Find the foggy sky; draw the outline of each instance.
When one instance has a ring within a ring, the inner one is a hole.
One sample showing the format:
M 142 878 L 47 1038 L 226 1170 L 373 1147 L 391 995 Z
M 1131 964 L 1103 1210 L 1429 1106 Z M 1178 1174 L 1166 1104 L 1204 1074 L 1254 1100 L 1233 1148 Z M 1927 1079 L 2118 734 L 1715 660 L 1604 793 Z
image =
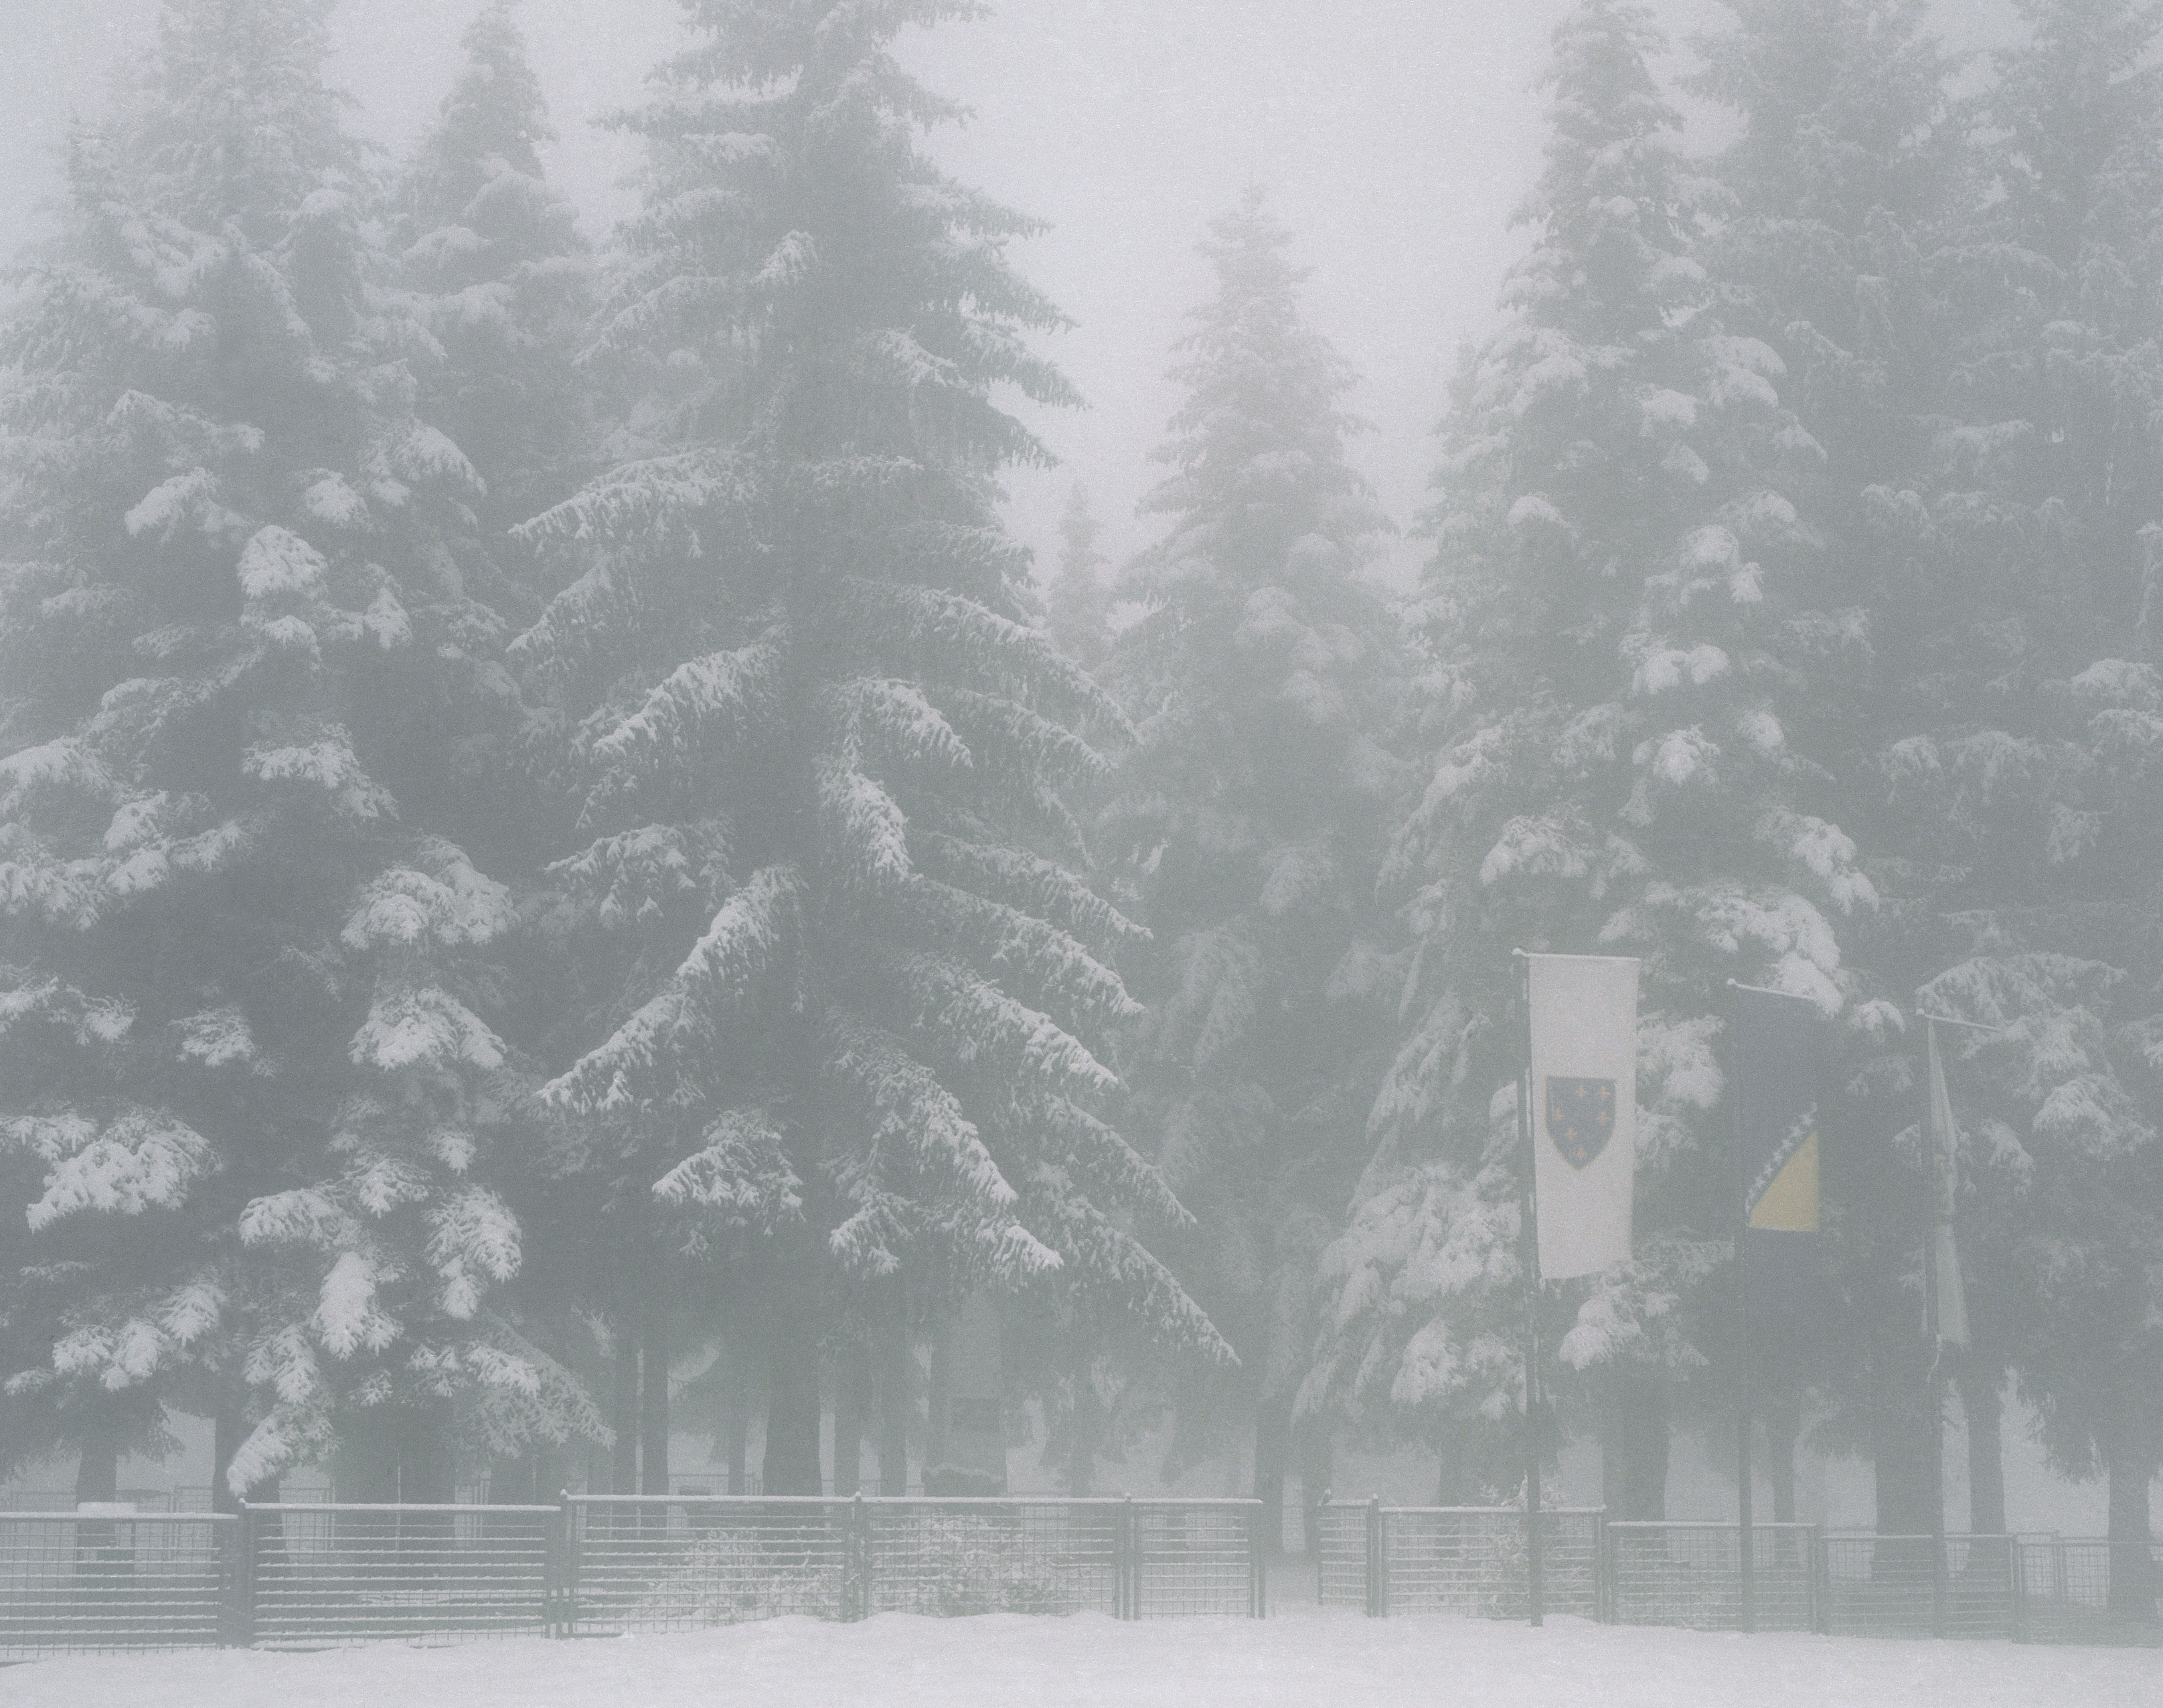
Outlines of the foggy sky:
M 1160 472 L 1146 460 L 1179 396 L 1162 378 L 1184 317 L 1211 285 L 1194 245 L 1250 181 L 1265 186 L 1308 268 L 1307 313 L 1363 375 L 1351 406 L 1375 426 L 1352 453 L 1400 525 L 1409 526 L 1422 502 L 1457 343 L 1492 328 L 1500 276 L 1523 241 L 1506 223 L 1537 176 L 1542 98 L 1534 86 L 1553 28 L 1572 0 L 1004 0 L 990 19 L 944 28 L 904 44 L 910 61 L 937 89 L 975 109 L 969 125 L 937 138 L 935 152 L 959 176 L 1051 226 L 1016 249 L 1021 269 L 1078 323 L 1049 347 L 1090 403 L 1087 411 L 1024 411 L 1064 466 L 1011 474 L 1012 525 L 1049 568 L 1068 487 L 1084 483 L 1107 532 L 1101 546 L 1115 564 L 1155 532 L 1133 507 Z M 598 238 L 631 204 L 635 146 L 592 123 L 602 112 L 637 101 L 645 72 L 678 40 L 676 0 L 523 0 L 517 11 L 560 133 L 547 165 Z M 71 113 L 96 113 L 116 56 L 150 39 L 158 0 L 0 0 L 0 254 L 37 226 L 31 206 L 58 188 L 57 153 Z M 434 113 L 457 64 L 456 42 L 480 0 L 341 0 L 331 77 L 358 97 L 357 128 L 401 153 Z M 2005 0 L 1952 0 L 1938 7 L 1940 28 L 1963 45 L 1999 34 Z M 1658 0 L 1657 9 L 1677 43 L 1722 16 L 1715 0 Z M 1420 555 L 1406 542 L 1391 558 L 1400 578 Z

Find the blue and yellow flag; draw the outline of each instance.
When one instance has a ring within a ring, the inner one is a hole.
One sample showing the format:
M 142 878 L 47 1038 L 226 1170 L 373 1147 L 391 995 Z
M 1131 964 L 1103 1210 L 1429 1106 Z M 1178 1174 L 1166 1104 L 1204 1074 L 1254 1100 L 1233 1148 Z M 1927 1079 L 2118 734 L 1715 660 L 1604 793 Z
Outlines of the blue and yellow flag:
M 1735 988 L 1733 1062 L 1744 1189 L 1746 1306 L 1753 1328 L 1815 1324 L 1823 1303 L 1815 1008 L 1807 998 L 1739 985 Z

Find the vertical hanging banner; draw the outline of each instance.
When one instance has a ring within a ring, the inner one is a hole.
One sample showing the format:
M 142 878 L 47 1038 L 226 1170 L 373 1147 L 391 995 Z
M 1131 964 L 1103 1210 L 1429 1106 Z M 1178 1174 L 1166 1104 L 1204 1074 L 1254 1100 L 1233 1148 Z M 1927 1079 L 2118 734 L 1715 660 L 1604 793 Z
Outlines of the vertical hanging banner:
M 1933 1234 L 1930 1253 L 1935 1285 L 1935 1336 L 1941 1344 L 1966 1348 L 1970 1342 L 1964 1285 L 1957 1252 L 1955 1226 L 1958 1188 L 1958 1135 L 1944 1074 L 1935 1021 L 1925 1016 L 1930 1120 L 1925 1141 L 1933 1176 Z
M 1631 1258 L 1635 1153 L 1636 1032 L 1639 963 L 1636 959 L 1533 954 L 1527 956 L 1538 1272 L 1542 1279 L 1563 1279 L 1596 1272 Z
M 1823 1300 L 1815 1006 L 1808 999 L 1778 992 L 1735 985 L 1732 1012 L 1734 1087 L 1743 1187 L 1745 1302 L 1752 1328 L 1815 1328 L 1820 1319 Z

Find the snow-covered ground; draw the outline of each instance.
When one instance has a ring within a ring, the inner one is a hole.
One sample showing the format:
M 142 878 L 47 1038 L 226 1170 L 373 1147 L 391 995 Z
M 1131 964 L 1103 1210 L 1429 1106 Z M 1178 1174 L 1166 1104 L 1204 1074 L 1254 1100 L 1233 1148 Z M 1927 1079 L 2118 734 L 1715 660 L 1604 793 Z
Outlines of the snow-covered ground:
M 1837 1705 L 1837 1708 L 2157 1708 L 2163 1704 L 2163 1655 L 2153 1651 L 1715 1634 L 1557 1622 L 1537 1632 L 1514 1625 L 1421 1617 L 1371 1621 L 1353 1613 L 1296 1606 L 1265 1622 L 1186 1620 L 1119 1623 L 1097 1614 L 1061 1619 L 1011 1615 L 945 1620 L 888 1614 L 850 1627 L 795 1617 L 701 1632 L 568 1643 L 528 1639 L 429 1649 L 391 1645 L 306 1654 L 212 1651 L 150 1658 L 67 1657 L 0 1669 L 0 1703 L 17 1708 L 736 1708 L 736 1705 L 889 1705 L 899 1708 L 1380 1708 L 1422 1704 L 1489 1708 L 1784 1708 L 1789 1705 Z

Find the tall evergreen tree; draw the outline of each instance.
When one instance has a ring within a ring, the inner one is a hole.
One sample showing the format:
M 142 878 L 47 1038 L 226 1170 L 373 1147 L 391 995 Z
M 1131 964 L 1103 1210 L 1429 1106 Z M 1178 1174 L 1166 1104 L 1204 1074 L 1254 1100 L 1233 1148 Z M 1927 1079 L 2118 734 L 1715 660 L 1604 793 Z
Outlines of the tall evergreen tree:
M 1964 310 L 1936 524 L 1937 668 L 1918 683 L 1918 715 L 1888 758 L 1911 836 L 1933 838 L 1956 863 L 1939 896 L 1950 930 L 1931 997 L 2010 1030 L 1977 1049 L 1976 1076 L 1994 1096 L 1971 1164 L 2002 1208 L 2003 1268 L 2020 1333 L 2020 1381 L 2043 1417 L 2045 1443 L 2062 1469 L 2109 1475 L 2112 1535 L 2129 1540 L 2149 1533 L 2148 1488 L 2163 1454 L 2157 1386 L 2159 1126 L 2163 1113 L 2156 1065 L 2163 1009 L 2149 971 L 2163 936 L 2163 894 L 2156 888 L 2152 760 L 2158 729 L 2154 543 L 2163 519 L 2163 303 L 2156 291 L 2163 151 L 2155 122 L 2163 89 L 2150 60 L 2163 11 L 2118 0 L 2036 0 L 2019 6 L 2029 39 L 2001 55 L 1981 117 L 1991 139 L 1988 184 L 1970 214 Z M 2113 1592 L 2152 1599 L 2153 1588 L 2129 1580 Z
M 1882 902 L 1853 966 L 1863 995 L 1828 1055 L 1822 1114 L 1828 1223 L 1839 1258 L 1839 1302 L 1809 1358 L 1783 1355 L 1762 1383 L 1778 1517 L 1793 1517 L 1793 1433 L 1807 1375 L 1833 1402 L 1832 1438 L 1872 1458 L 1881 1525 L 1904 1534 L 1928 1529 L 1928 1357 L 1911 1291 L 1929 1202 L 1920 1150 L 1886 1142 L 1915 1119 L 1914 1034 L 1900 1022 L 1915 986 L 1942 966 L 1943 934 L 1932 893 L 1942 862 L 1897 830 L 1878 757 L 1888 731 L 1911 730 L 1917 658 L 1942 616 L 1930 593 L 1929 530 L 1948 399 L 1951 301 L 1961 269 L 1957 212 L 1973 185 L 1968 128 L 1947 92 L 1954 64 L 1926 32 L 1920 0 L 1799 0 L 1783 5 L 1733 0 L 1730 28 L 1695 42 L 1705 62 L 1694 89 L 1733 110 L 1743 129 L 1713 164 L 1728 202 L 1706 256 L 1723 321 L 1764 339 L 1788 369 L 1783 396 L 1817 450 L 1794 467 L 1788 488 L 1804 525 L 1825 543 L 1812 571 L 1825 617 L 1809 637 L 1811 692 L 1790 702 L 1791 741 L 1825 768 L 1809 785 L 1817 810 L 1856 837 Z M 1980 1528 L 2003 1529 L 1995 1425 L 2007 1355 L 1999 1301 L 1977 1286 L 1976 1347 L 1960 1366 Z
M 216 1413 L 221 1499 L 377 1419 L 424 1417 L 438 1441 L 451 1408 L 558 1428 L 579 1407 L 559 1372 L 490 1327 L 479 1300 L 518 1265 L 517 1232 L 480 1176 L 509 1109 L 498 1046 L 462 969 L 505 921 L 503 893 L 412 815 L 432 784 L 406 766 L 397 727 L 408 707 L 489 694 L 478 649 L 501 625 L 464 597 L 442 528 L 476 490 L 470 464 L 417 413 L 405 357 L 413 341 L 360 211 L 369 186 L 322 76 L 325 0 L 189 0 L 169 8 L 149 65 L 110 127 L 74 139 L 65 228 L 29 270 L 6 341 L 4 528 L 13 557 L 0 596 L 0 671 L 9 685 L 0 789 L 9 1167 L 28 1170 L 34 1260 L 10 1281 L 10 1325 L 39 1314 L 9 1384 L 98 1433 L 108 1484 L 113 1432 L 172 1401 Z
M 657 72 L 655 98 L 624 121 L 648 144 L 644 207 L 622 231 L 626 258 L 593 354 L 623 403 L 616 466 L 528 530 L 584 555 L 589 566 L 517 643 L 530 683 L 553 698 L 585 846 L 560 868 L 603 928 L 635 943 L 615 987 L 597 993 L 583 1053 L 546 1089 L 551 1102 L 600 1123 L 636 1196 L 768 1223 L 772 1351 L 764 1487 L 775 1494 L 820 1488 L 816 1338 L 825 1286 L 1064 1289 L 1093 1309 L 1129 1312 L 1204 1354 L 1223 1350 L 1215 1330 L 1125 1221 L 1185 1218 L 1161 1177 L 1102 1119 L 1118 1090 L 1108 1040 L 1134 1005 L 1103 956 L 1136 932 L 1071 873 L 1082 851 L 1058 790 L 1102 764 L 1078 730 L 1123 721 L 1087 678 L 1022 622 L 1027 563 L 992 518 L 993 473 L 1038 447 L 987 396 L 998 382 L 1050 401 L 1067 392 L 1024 339 L 1058 317 L 1008 265 L 1003 244 L 1029 225 L 945 176 L 919 150 L 919 128 L 955 112 L 903 70 L 890 49 L 897 33 L 946 13 L 930 0 L 865 9 L 814 0 L 697 0 L 691 46 Z
M 1401 735 L 1404 668 L 1394 615 L 1361 572 L 1388 520 L 1344 457 L 1350 369 L 1302 321 L 1287 233 L 1253 189 L 1202 246 L 1218 275 L 1215 297 L 1196 312 L 1173 376 L 1187 391 L 1159 458 L 1173 470 L 1143 506 L 1169 519 L 1169 532 L 1127 570 L 1119 589 L 1146 613 L 1120 635 L 1101 673 L 1141 732 L 1101 818 L 1103 857 L 1137 895 L 1156 943 L 1141 988 L 1150 1006 L 1132 1048 L 1135 1096 L 1172 1184 L 1202 1220 L 1182 1249 L 1181 1270 L 1242 1355 L 1239 1408 L 1256 1416 L 1255 1488 L 1273 1524 L 1291 1448 L 1291 1403 L 1311 1342 L 1313 1265 L 1361 1159 L 1360 1124 L 1380 1071 L 1390 984 L 1390 924 L 1372 898 L 1404 773 L 1389 744 Z M 1198 1394 L 1189 1396 L 1181 1433 L 1206 1438 Z
M 1112 639 L 1108 622 L 1110 593 L 1103 572 L 1106 560 L 1096 547 L 1102 528 L 1091 510 L 1086 490 L 1077 483 L 1072 489 L 1061 521 L 1061 549 L 1056 573 L 1046 598 L 1048 631 L 1055 647 L 1092 672 L 1102 663 Z
M 1645 959 L 1639 1038 L 1637 1258 L 1591 1286 L 1549 1290 L 1548 1335 L 1566 1368 L 1603 1370 L 1621 1443 L 1609 1504 L 1631 1516 L 1658 1516 L 1666 1479 L 1668 1387 L 1726 1331 L 1705 1283 L 1734 1225 L 1715 1056 L 1726 978 L 1795 991 L 1836 1013 L 1846 993 L 1838 922 L 1872 901 L 1848 838 L 1806 805 L 1810 762 L 1789 740 L 1790 707 L 1811 681 L 1797 636 L 1817 630 L 1810 537 L 1778 485 L 1813 450 L 1778 401 L 1777 354 L 1720 322 L 1697 254 L 1710 190 L 1676 155 L 1678 120 L 1647 67 L 1663 40 L 1643 7 L 1587 0 L 1556 31 L 1546 170 L 1526 212 L 1538 236 L 1505 288 L 1511 325 L 1464 368 L 1449 421 L 1426 592 L 1434 761 L 1425 796 L 1401 832 L 1390 873 L 1409 884 L 1418 950 L 1404 998 L 1413 1025 L 1370 1119 L 1377 1146 L 1348 1231 L 1324 1263 L 1333 1297 L 1310 1397 L 1416 1419 L 1443 1438 L 1446 1482 L 1513 1482 L 1516 1432 L 1497 1427 L 1518 1406 L 1521 1156 L 1516 1145 L 1510 949 L 1635 953 Z
M 484 485 L 474 504 L 479 535 L 500 551 L 505 531 L 568 495 L 590 470 L 588 390 L 573 360 L 592 310 L 592 265 L 571 204 L 548 185 L 538 149 L 555 135 L 508 0 L 497 0 L 479 13 L 461 42 L 465 59 L 437 117 L 388 196 L 390 239 L 422 320 L 441 348 L 419 363 L 422 408 L 468 455 Z

